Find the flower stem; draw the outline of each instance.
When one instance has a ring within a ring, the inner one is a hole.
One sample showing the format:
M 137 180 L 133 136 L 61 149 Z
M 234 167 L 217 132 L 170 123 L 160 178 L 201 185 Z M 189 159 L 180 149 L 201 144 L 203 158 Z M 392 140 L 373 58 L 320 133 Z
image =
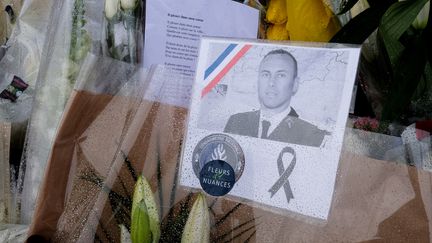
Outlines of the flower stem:
M 136 34 L 136 21 L 135 10 L 125 10 L 123 15 L 124 19 L 124 24 L 127 31 L 129 55 L 130 60 L 129 60 L 131 64 L 136 64 L 137 60 L 136 53 L 136 42 L 135 38 Z

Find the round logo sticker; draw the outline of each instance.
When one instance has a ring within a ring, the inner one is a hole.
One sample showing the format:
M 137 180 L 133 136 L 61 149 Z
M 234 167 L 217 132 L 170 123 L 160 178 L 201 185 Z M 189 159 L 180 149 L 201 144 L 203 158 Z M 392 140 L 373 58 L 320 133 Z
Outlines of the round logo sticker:
M 195 148 L 193 154 L 193 168 L 196 175 L 200 180 L 203 186 L 203 177 L 207 178 L 207 173 L 220 173 L 220 170 L 225 170 L 225 173 L 230 173 L 230 175 L 222 174 L 219 175 L 221 179 L 228 180 L 232 175 L 234 179 L 232 183 L 230 181 L 230 187 L 234 186 L 234 183 L 239 180 L 243 172 L 245 163 L 244 154 L 239 144 L 230 136 L 223 134 L 213 134 L 206 137 L 199 142 Z M 229 166 L 233 172 L 227 172 L 230 171 Z M 205 177 L 201 175 L 205 173 Z M 225 194 L 229 192 L 229 190 L 225 192 Z
M 220 160 L 214 160 L 205 164 L 200 173 L 199 179 L 202 189 L 212 196 L 222 196 L 227 194 L 233 187 L 235 183 L 235 177 L 233 168 L 229 164 L 224 161 Z

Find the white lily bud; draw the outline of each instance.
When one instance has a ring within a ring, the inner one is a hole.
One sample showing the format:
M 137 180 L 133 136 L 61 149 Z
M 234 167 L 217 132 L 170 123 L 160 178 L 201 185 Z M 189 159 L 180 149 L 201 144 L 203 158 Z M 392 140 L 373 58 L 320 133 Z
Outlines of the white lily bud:
M 426 28 L 429 16 L 430 8 L 430 1 L 428 1 L 420 12 L 412 24 L 412 26 L 416 29 L 421 30 L 425 28 Z
M 200 193 L 196 199 L 189 214 L 182 236 L 181 242 L 184 243 L 192 242 L 203 243 L 207 243 L 211 241 L 209 241 L 210 235 L 210 219 L 206 199 L 204 195 Z
M 159 214 L 155 200 L 153 196 L 150 185 L 144 176 L 140 175 L 136 183 L 134 191 L 132 206 L 131 232 L 134 228 L 134 233 L 131 233 L 132 237 L 132 241 L 134 242 L 134 238 L 146 238 L 151 231 L 151 237 L 149 238 L 151 243 L 158 243 L 160 236 L 160 229 Z M 135 242 L 141 242 L 140 240 Z
M 120 0 L 122 9 L 127 10 L 131 10 L 135 9 L 135 8 L 137 5 L 137 0 Z
M 119 6 L 119 0 L 105 0 L 105 15 L 108 19 L 112 19 L 116 14 L 118 10 Z

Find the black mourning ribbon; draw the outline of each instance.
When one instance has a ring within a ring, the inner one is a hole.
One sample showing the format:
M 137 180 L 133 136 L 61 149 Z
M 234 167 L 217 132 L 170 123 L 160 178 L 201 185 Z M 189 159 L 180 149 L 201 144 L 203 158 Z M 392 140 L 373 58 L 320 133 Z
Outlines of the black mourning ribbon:
M 290 147 L 286 147 L 284 148 L 283 148 L 279 155 L 277 162 L 278 168 L 278 170 L 280 177 L 276 182 L 269 190 L 270 194 L 271 192 L 271 197 L 272 197 L 277 193 L 283 185 L 284 189 L 288 204 L 290 200 L 294 198 L 292 190 L 290 186 L 288 178 L 292 172 L 295 166 L 296 162 L 296 154 L 294 150 Z M 289 165 L 286 169 L 284 167 L 282 158 L 285 153 L 291 153 L 293 156 L 293 158 Z

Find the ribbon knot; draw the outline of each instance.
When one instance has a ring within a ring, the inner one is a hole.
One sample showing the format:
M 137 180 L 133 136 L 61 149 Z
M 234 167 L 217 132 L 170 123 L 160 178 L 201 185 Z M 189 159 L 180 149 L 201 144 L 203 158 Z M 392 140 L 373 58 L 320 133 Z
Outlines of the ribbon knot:
M 295 166 L 296 162 L 296 154 L 294 150 L 290 147 L 286 147 L 284 148 L 283 148 L 279 155 L 277 162 L 278 170 L 280 176 L 279 178 L 275 183 L 269 190 L 271 194 L 271 198 L 280 190 L 283 185 L 284 189 L 288 204 L 290 200 L 294 198 L 292 190 L 288 179 L 292 172 Z M 289 153 L 293 155 L 293 157 L 290 163 L 286 169 L 284 168 L 283 159 L 282 161 L 283 156 L 285 153 Z

